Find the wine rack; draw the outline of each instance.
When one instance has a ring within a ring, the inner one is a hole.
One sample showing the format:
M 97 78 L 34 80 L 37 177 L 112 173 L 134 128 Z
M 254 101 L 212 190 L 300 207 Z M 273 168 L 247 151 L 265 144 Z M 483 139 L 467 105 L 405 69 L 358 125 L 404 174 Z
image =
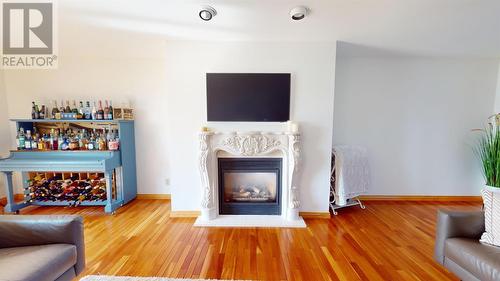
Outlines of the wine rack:
M 114 151 L 81 151 L 11 151 L 10 156 L 4 159 L 0 159 L 0 170 L 4 175 L 6 180 L 7 198 L 6 212 L 17 212 L 24 207 L 32 205 L 45 206 L 104 206 L 104 211 L 108 213 L 114 213 L 118 208 L 134 199 L 137 193 L 135 154 L 134 122 L 130 120 L 78 120 L 14 119 L 18 129 L 31 130 L 35 127 L 76 126 L 90 128 L 109 126 L 117 127 L 120 140 L 120 150 Z M 13 173 L 20 173 L 23 182 L 24 200 L 20 202 L 14 201 Z
M 65 173 L 47 172 L 41 173 L 29 173 L 29 179 L 24 191 L 25 203 L 42 202 L 67 202 L 69 206 L 78 206 L 85 202 L 99 201 L 104 202 L 107 196 L 106 191 L 106 182 L 104 173 Z M 112 188 L 112 196 L 116 198 L 116 173 L 113 173 Z

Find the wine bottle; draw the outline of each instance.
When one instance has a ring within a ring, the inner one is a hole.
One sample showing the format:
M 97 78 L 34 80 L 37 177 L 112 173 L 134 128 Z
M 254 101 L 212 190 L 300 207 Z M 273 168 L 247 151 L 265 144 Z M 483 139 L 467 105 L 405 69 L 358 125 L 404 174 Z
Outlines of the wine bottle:
M 41 110 L 39 112 L 39 119 L 45 119 L 46 110 L 45 105 L 42 105 Z
M 73 108 L 71 109 L 71 113 L 78 114 L 78 109 L 76 103 L 75 99 L 74 101 L 73 99 Z
M 103 120 L 104 118 L 104 111 L 102 107 L 102 103 L 103 102 L 99 101 L 99 107 L 97 113 L 97 120 Z
M 40 110 L 38 106 L 39 105 L 35 105 L 35 118 L 33 119 L 40 119 Z
M 61 106 L 59 110 L 60 113 L 64 113 L 65 111 L 64 102 L 65 101 L 61 100 Z
M 58 117 L 59 111 L 59 109 L 57 105 L 57 101 L 55 100 L 53 100 L 51 116 L 52 119 L 60 119 L 60 114 Z
M 109 115 L 109 109 L 108 102 L 109 101 L 105 100 L 105 107 L 103 113 L 103 119 L 106 119 L 107 120 L 109 116 L 108 113 Z
M 64 112 L 65 113 L 71 113 L 72 111 L 71 109 L 69 100 L 66 101 L 66 106 Z
M 85 114 L 84 109 L 83 103 L 81 100 L 79 103 L 78 113 L 77 114 L 77 119 L 84 119 Z
M 56 137 L 55 129 L 52 128 L 50 134 L 50 150 L 57 150 L 58 146 L 57 135 Z
M 37 114 L 35 102 L 33 100 L 32 105 L 32 110 L 31 115 L 32 113 L 32 119 L 37 119 Z
M 113 120 L 114 118 L 113 111 L 112 102 L 113 101 L 109 100 L 109 109 L 108 118 L 109 120 Z

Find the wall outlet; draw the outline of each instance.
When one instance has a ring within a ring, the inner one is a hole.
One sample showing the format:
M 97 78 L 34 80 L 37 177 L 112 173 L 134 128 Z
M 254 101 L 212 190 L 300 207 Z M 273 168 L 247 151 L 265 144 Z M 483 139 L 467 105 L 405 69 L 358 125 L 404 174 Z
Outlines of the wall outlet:
M 168 178 L 165 179 L 165 183 L 168 187 L 170 184 L 170 179 Z

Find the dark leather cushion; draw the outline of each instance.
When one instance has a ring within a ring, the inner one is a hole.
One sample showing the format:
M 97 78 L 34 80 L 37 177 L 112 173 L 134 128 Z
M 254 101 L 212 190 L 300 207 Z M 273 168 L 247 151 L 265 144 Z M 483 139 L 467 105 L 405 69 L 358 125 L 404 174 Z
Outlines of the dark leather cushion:
M 0 280 L 23 281 L 51 281 L 55 280 L 69 269 L 75 265 L 77 258 L 77 253 L 76 246 L 67 244 L 51 244 L 47 245 L 18 247 L 6 248 L 0 249 Z
M 477 239 L 459 238 L 448 238 L 445 243 L 445 256 L 481 280 L 486 281 L 500 280 L 500 247 L 491 246 L 482 244 Z
M 75 271 L 77 275 L 84 269 L 85 265 L 84 233 L 83 218 L 79 216 L 65 215 L 0 215 L 0 248 L 6 248 L 54 244 L 71 244 L 77 246 L 77 262 L 75 266 Z

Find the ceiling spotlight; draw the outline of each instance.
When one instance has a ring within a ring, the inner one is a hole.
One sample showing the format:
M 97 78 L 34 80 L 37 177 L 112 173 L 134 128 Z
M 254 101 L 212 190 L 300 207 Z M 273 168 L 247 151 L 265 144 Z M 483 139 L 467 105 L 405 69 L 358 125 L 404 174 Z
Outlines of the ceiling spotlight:
M 203 20 L 206 21 L 210 21 L 213 17 L 217 15 L 217 13 L 215 9 L 209 6 L 203 6 L 199 13 L 199 17 Z
M 308 14 L 309 10 L 307 7 L 303 6 L 297 6 L 290 10 L 290 15 L 292 20 L 302 20 Z

